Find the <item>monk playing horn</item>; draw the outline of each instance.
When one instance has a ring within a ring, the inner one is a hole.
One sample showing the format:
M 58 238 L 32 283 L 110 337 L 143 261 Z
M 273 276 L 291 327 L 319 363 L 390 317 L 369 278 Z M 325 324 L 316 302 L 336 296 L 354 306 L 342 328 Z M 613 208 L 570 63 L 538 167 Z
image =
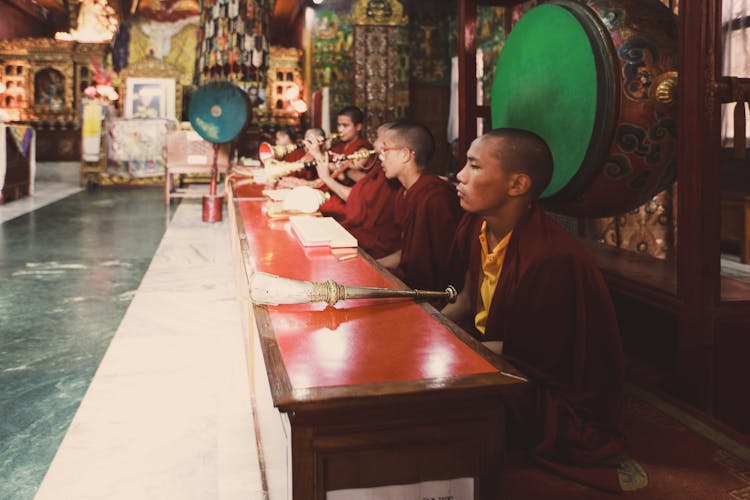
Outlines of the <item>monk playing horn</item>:
M 399 183 L 388 181 L 379 165 L 370 158 L 355 160 L 346 160 L 351 163 L 330 161 L 328 155 L 306 141 L 306 145 L 315 158 L 319 178 L 342 203 L 341 212 L 338 216 L 342 225 L 358 240 L 359 246 L 376 259 L 392 254 L 400 248 L 400 234 L 394 220 L 394 205 Z M 348 144 L 344 149 L 340 147 L 333 151 L 343 155 L 351 154 L 363 149 L 366 151 L 372 149 L 367 141 L 359 137 L 363 118 L 362 112 L 356 107 L 343 108 L 337 118 L 339 138 Z M 336 217 L 338 210 L 333 196 L 319 208 L 323 214 Z M 346 178 L 343 182 L 331 175 L 331 168 L 338 164 L 345 164 L 348 168 L 345 174 Z

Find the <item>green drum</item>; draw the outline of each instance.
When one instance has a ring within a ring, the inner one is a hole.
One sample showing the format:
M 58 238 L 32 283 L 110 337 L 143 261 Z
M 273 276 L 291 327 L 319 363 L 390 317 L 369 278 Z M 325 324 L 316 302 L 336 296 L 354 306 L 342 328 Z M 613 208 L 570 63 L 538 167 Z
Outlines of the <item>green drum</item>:
M 674 15 L 657 0 L 553 0 L 530 10 L 519 21 L 508 36 L 497 63 L 491 101 L 493 128 L 512 127 L 533 131 L 546 140 L 553 154 L 555 166 L 552 180 L 542 196 L 548 209 L 569 215 L 597 217 L 619 214 L 635 208 L 674 181 L 676 131 L 671 93 L 676 81 L 676 27 Z
M 249 107 L 249 102 L 246 94 L 238 87 L 230 82 L 220 81 L 205 84 L 197 89 L 190 99 L 188 112 L 190 121 L 194 129 L 203 139 L 216 144 L 232 141 L 242 130 L 246 125 Z

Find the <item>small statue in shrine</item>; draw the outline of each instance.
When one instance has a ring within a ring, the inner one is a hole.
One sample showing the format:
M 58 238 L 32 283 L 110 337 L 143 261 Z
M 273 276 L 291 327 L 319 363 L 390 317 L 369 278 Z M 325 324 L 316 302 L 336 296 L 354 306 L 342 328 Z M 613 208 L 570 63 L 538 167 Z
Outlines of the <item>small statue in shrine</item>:
M 366 13 L 368 17 L 372 18 L 377 21 L 385 20 L 392 16 L 392 11 L 390 3 L 388 0 L 369 0 L 367 4 Z

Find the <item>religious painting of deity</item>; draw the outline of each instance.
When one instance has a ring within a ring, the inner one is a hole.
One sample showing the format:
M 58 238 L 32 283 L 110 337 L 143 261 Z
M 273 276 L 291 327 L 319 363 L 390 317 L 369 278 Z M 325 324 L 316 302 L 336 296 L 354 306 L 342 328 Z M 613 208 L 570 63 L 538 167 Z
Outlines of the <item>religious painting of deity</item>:
M 37 72 L 34 78 L 34 104 L 40 106 L 47 106 L 53 110 L 61 109 L 64 105 L 64 77 L 62 73 L 52 68 L 46 68 Z
M 334 113 L 345 106 L 351 104 L 353 100 L 353 90 L 351 84 L 351 73 L 353 65 L 352 47 L 353 43 L 353 30 L 348 17 L 333 10 L 321 10 L 316 13 L 315 25 L 313 31 L 313 89 L 330 88 L 331 108 Z
M 251 108 L 258 108 L 266 106 L 266 93 L 265 89 L 259 84 L 254 84 L 252 83 L 247 86 L 247 91 L 248 101 Z
M 427 13 L 418 13 L 411 16 L 410 29 L 411 35 L 409 39 L 413 42 L 407 47 L 410 51 L 411 67 L 411 79 L 417 83 L 440 84 L 449 85 L 449 58 L 448 37 L 449 27 L 447 18 Z
M 485 106 L 490 104 L 491 94 L 493 83 L 496 64 L 506 38 L 504 27 L 505 8 L 501 7 L 478 7 L 477 12 L 477 48 L 482 50 L 484 71 L 482 78 L 482 85 Z
M 140 0 L 137 4 L 137 13 L 140 17 L 161 22 L 172 22 L 198 15 L 200 11 L 199 0 Z M 238 3 L 240 0 L 229 0 L 233 3 Z
M 128 78 L 125 99 L 124 117 L 129 118 L 162 118 L 175 119 L 175 80 L 167 78 Z

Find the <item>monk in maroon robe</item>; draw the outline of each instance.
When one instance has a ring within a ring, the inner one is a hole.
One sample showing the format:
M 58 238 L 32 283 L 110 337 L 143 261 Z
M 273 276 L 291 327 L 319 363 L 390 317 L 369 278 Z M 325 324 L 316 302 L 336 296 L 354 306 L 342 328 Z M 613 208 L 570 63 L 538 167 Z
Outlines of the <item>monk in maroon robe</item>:
M 281 179 L 280 185 L 284 187 L 295 187 L 301 185 L 311 185 L 317 178 L 317 172 L 314 165 L 314 158 L 304 145 L 303 141 L 303 146 L 285 155 L 282 161 L 287 162 L 301 162 L 307 165 L 299 170 L 292 172 L 288 177 Z M 325 133 L 322 129 L 316 128 L 310 128 L 305 132 L 303 140 L 315 141 L 320 144 L 325 143 Z
M 466 214 L 459 225 L 451 252 L 451 267 L 454 283 L 464 284 L 456 303 L 446 306 L 442 311 L 490 346 L 531 378 L 525 390 L 503 398 L 508 411 L 508 435 L 529 449 L 538 463 L 560 474 L 586 484 L 611 491 L 619 491 L 618 472 L 622 453 L 623 355 L 613 306 L 599 269 L 577 240 L 547 216 L 535 201 L 550 179 L 553 159 L 544 141 L 533 133 L 515 129 L 497 129 L 475 140 L 468 151 L 466 164 L 458 175 L 458 194 Z M 501 254 L 499 272 L 490 263 Z M 496 279 L 493 292 L 487 285 Z
M 367 158 L 337 162 L 330 162 L 327 155 L 315 150 L 314 145 L 310 145 L 310 150 L 316 159 L 318 176 L 331 193 L 331 198 L 319 208 L 324 215 L 338 216 L 342 225 L 358 240 L 358 245 L 375 258 L 381 258 L 397 250 L 400 244 L 400 234 L 394 220 L 395 195 L 399 185 L 386 179 L 377 161 Z M 342 143 L 346 143 L 345 147 L 332 148 L 332 153 L 340 155 L 348 155 L 361 150 L 369 150 L 373 147 L 368 142 L 360 137 L 363 119 L 362 111 L 355 107 L 351 106 L 342 110 L 337 117 L 337 130 Z M 333 177 L 331 170 L 348 167 L 345 173 L 346 179 L 341 180 Z
M 401 234 L 401 249 L 379 260 L 381 264 L 390 269 L 412 288 L 425 289 L 436 289 L 441 286 L 448 263 L 448 254 L 455 230 L 462 213 L 454 187 L 449 183 L 425 171 L 428 162 L 434 151 L 434 140 L 428 128 L 414 122 L 400 121 L 388 125 L 385 129 L 378 148 L 381 164 L 386 177 L 390 179 L 397 179 L 401 185 L 396 197 L 395 214 L 397 224 Z
M 341 221 L 346 217 L 346 210 L 345 206 L 351 187 L 359 180 L 365 176 L 366 166 L 371 164 L 368 159 L 354 160 L 342 160 L 347 156 L 361 150 L 368 150 L 373 147 L 367 140 L 361 137 L 364 116 L 361 110 L 354 106 L 347 106 L 340 111 L 337 116 L 337 127 L 338 141 L 331 146 L 330 151 L 332 159 L 339 160 L 328 164 L 332 170 L 346 169 L 346 171 L 334 178 L 330 174 L 330 170 L 318 167 L 318 176 L 324 190 L 328 190 L 331 194 L 330 199 L 320 206 L 320 210 L 324 215 L 331 216 Z M 311 153 L 317 158 L 319 154 L 314 149 L 310 149 Z M 325 171 L 321 175 L 321 169 Z

